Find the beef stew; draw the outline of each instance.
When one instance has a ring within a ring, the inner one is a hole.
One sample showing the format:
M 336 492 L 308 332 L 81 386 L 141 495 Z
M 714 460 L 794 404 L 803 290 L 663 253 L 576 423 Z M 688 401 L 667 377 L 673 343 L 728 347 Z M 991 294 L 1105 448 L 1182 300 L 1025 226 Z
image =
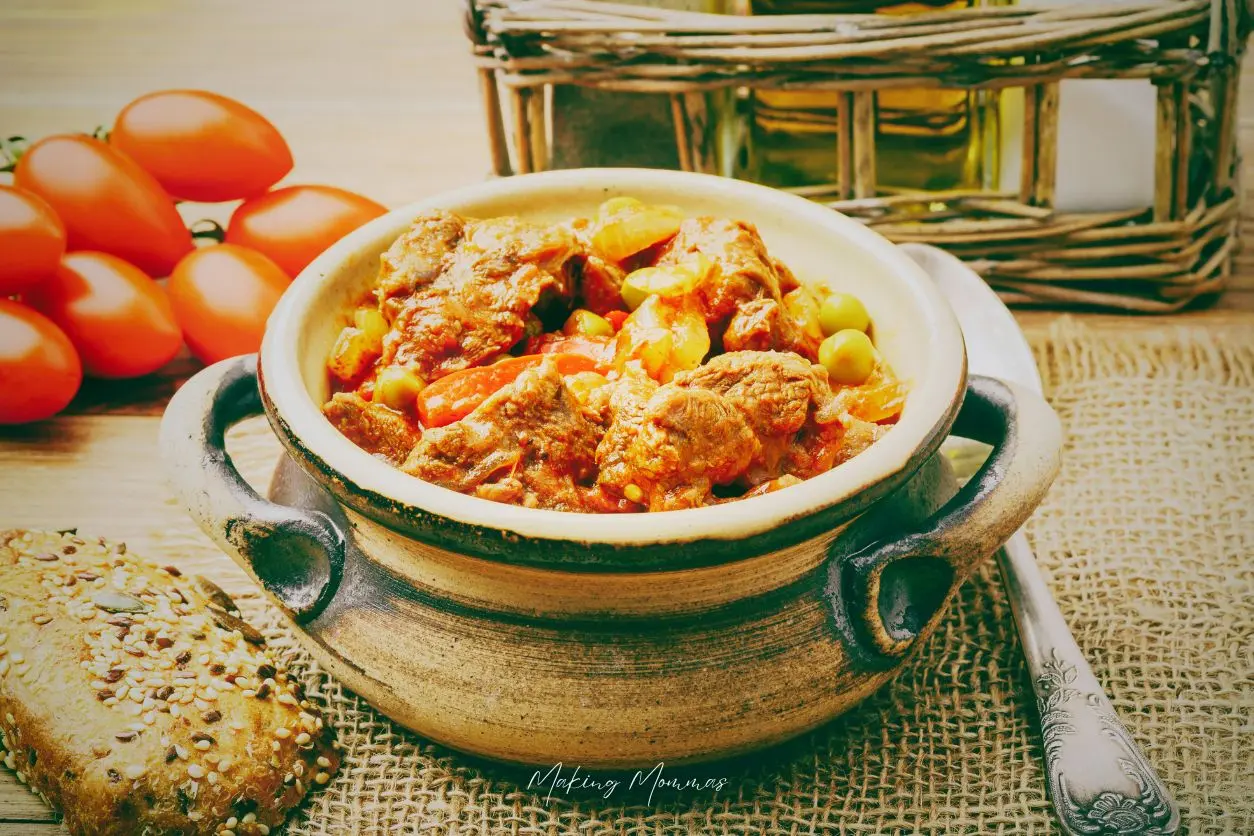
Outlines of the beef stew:
M 423 216 L 383 254 L 378 279 L 340 334 L 327 363 L 333 393 L 322 411 L 352 443 L 411 475 L 469 495 L 530 507 L 590 513 L 672 510 L 699 507 L 787 488 L 849 460 L 886 433 L 903 408 L 906 390 L 873 346 L 871 321 L 860 301 L 848 294 L 816 294 L 769 254 L 755 227 L 745 222 L 705 217 L 685 218 L 677 210 L 614 197 L 590 217 L 547 226 L 514 218 L 477 220 L 442 211 Z

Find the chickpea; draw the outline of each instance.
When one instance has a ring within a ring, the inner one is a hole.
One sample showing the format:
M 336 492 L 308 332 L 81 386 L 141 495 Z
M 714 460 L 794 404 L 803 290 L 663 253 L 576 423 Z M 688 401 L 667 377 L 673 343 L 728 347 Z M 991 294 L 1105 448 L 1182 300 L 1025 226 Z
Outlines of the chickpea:
M 870 318 L 864 306 L 857 297 L 846 293 L 833 293 L 824 300 L 819 310 L 819 319 L 823 334 L 829 336 L 848 329 L 865 333 L 870 324 Z
M 874 349 L 871 341 L 864 332 L 853 329 L 843 329 L 829 336 L 819 346 L 819 360 L 828 372 L 830 380 L 834 383 L 845 385 L 859 385 L 865 382 L 872 372 L 874 365 Z
M 388 366 L 378 370 L 373 391 L 372 400 L 399 411 L 414 410 L 417 396 L 425 386 L 424 381 L 412 370 L 399 366 Z

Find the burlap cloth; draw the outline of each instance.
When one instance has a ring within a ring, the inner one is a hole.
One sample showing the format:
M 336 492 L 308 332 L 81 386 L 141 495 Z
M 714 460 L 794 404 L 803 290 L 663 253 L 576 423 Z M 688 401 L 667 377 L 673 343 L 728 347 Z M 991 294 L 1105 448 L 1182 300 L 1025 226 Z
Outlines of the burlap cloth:
M 1066 427 L 1065 464 L 1054 490 L 1029 527 L 1030 538 L 1072 630 L 1127 725 L 1176 796 L 1189 834 L 1254 834 L 1254 331 L 1253 327 L 1218 340 L 1196 330 L 1166 330 L 1155 336 L 1090 331 L 1065 320 L 1033 345 L 1049 397 Z M 306 803 L 287 827 L 288 834 L 627 834 L 994 833 L 1055 833 L 1046 793 L 1033 702 L 1008 605 L 991 561 L 965 587 L 943 627 L 895 682 L 841 719 L 787 749 L 705 772 L 730 778 L 719 793 L 659 792 L 651 805 L 620 793 L 607 801 L 590 791 L 552 797 L 524 789 L 527 777 L 474 761 L 401 731 L 317 670 L 286 633 L 273 634 L 327 710 L 348 753 L 340 776 Z

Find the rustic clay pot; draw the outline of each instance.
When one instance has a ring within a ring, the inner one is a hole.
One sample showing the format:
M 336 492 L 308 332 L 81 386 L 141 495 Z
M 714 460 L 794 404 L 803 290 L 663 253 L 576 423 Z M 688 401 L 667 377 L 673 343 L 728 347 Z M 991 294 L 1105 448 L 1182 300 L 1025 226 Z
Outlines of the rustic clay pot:
M 162 424 L 162 446 L 176 490 L 197 522 L 287 610 L 306 646 L 335 676 L 397 722 L 450 747 L 512 762 L 580 764 L 585 769 L 691 762 L 733 755 L 795 736 L 846 711 L 893 676 L 937 623 L 974 564 L 1008 538 L 1039 504 L 1057 469 L 1060 431 L 1054 414 L 1035 393 L 989 378 L 967 378 L 963 337 L 942 296 L 911 259 L 862 225 L 804 199 L 738 181 L 682 173 L 619 169 L 556 172 L 496 180 L 419 202 L 378 219 L 339 242 L 300 275 L 272 315 L 259 358 L 226 360 L 201 372 L 176 394 Z M 329 390 L 323 363 L 351 305 L 360 299 L 377 271 L 378 255 L 420 214 L 437 206 L 480 217 L 511 214 L 550 220 L 591 213 L 602 200 L 620 194 L 756 223 L 773 253 L 806 281 L 857 292 L 871 313 L 879 349 L 911 388 L 900 423 L 863 455 L 799 486 L 715 507 L 652 514 L 583 515 L 496 504 L 427 484 L 378 461 L 341 436 L 318 411 Z M 291 457 L 280 468 L 269 501 L 241 481 L 222 447 L 228 425 L 263 410 Z M 983 470 L 959 492 L 936 449 L 950 431 L 991 443 L 995 450 Z

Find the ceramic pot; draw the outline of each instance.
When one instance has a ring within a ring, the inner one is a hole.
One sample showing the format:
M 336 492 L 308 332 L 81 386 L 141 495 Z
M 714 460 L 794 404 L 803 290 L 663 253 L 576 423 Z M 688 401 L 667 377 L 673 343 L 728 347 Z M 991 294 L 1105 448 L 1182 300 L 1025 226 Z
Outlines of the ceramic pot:
M 738 754 L 797 735 L 837 716 L 887 681 L 942 618 L 947 604 L 977 562 L 1006 540 L 1039 504 L 1057 469 L 1060 438 L 1056 417 L 1037 394 L 991 378 L 967 378 L 963 337 L 944 299 L 911 259 L 862 225 L 804 199 L 744 182 L 677 172 L 619 169 L 552 172 L 498 180 L 441 195 L 390 213 L 341 240 L 299 275 L 271 317 L 259 358 L 235 358 L 205 369 L 178 391 L 163 420 L 160 443 L 176 490 L 195 520 L 287 611 L 307 648 L 333 675 L 402 725 L 453 748 L 515 763 L 578 763 L 585 769 L 693 762 Z M 621 194 L 756 223 L 771 251 L 804 281 L 857 293 L 873 317 L 877 346 L 911 389 L 899 422 L 881 440 L 853 460 L 795 487 L 714 507 L 648 514 L 587 515 L 502 505 L 429 485 L 373 458 L 339 434 L 318 410 L 329 394 L 324 362 L 347 313 L 371 285 L 381 252 L 422 212 L 439 207 L 478 217 L 513 214 L 548 221 L 592 212 L 607 197 Z M 244 484 L 224 452 L 223 435 L 230 424 L 263 410 L 288 453 L 267 500 Z M 936 449 L 951 431 L 994 446 L 984 468 L 958 492 Z

